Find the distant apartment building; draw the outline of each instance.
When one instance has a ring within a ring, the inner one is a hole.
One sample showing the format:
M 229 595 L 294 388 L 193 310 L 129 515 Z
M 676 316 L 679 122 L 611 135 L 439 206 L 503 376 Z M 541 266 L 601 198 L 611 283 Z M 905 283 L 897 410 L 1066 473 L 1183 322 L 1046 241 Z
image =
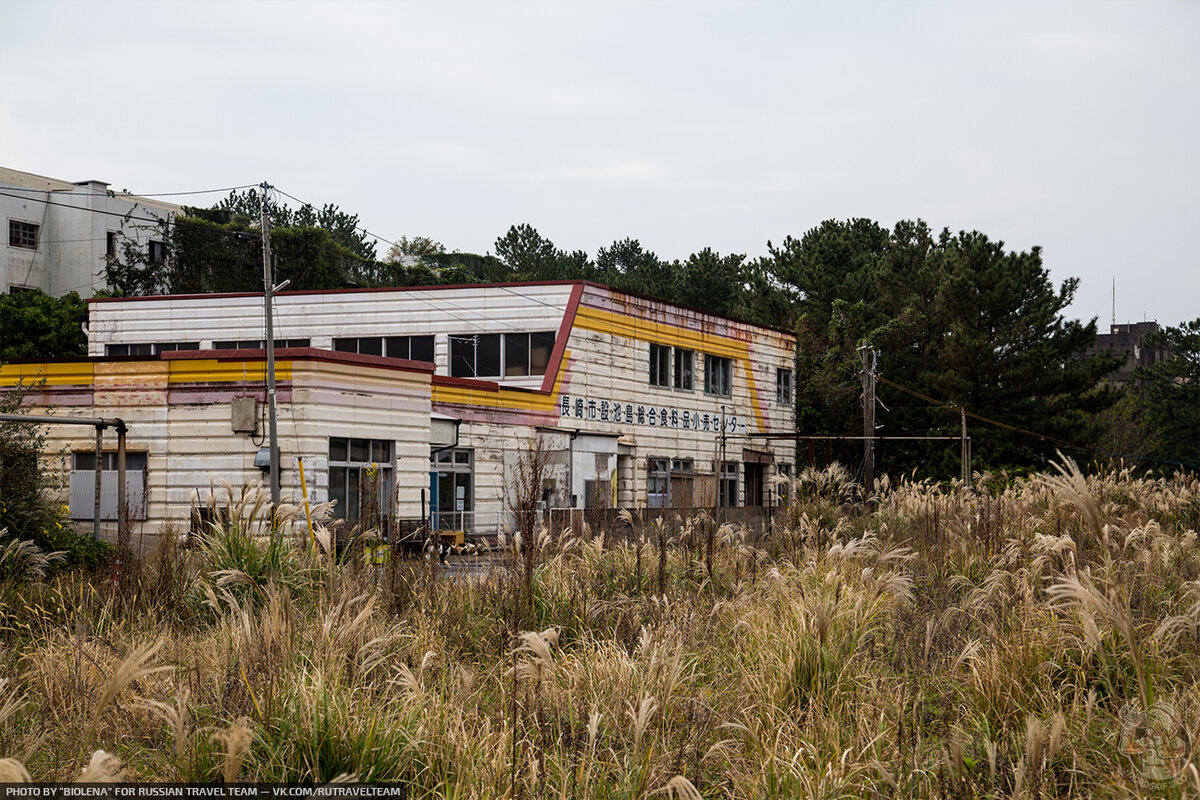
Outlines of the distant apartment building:
M 1115 370 L 1104 378 L 1110 382 L 1122 385 L 1128 385 L 1134 381 L 1134 372 L 1137 367 L 1150 367 L 1169 356 L 1169 352 L 1165 350 L 1148 348 L 1143 345 L 1146 336 L 1159 330 L 1157 321 L 1146 321 L 1138 323 L 1111 324 L 1109 333 L 1097 335 L 1096 343 L 1089 351 L 1089 355 L 1109 350 L 1125 354 L 1125 361 Z
M 166 256 L 158 222 L 173 219 L 181 210 L 181 206 L 111 190 L 106 182 L 95 180 L 71 182 L 0 167 L 0 213 L 8 232 L 0 265 L 0 292 L 8 293 L 25 290 L 41 290 L 55 297 L 74 291 L 87 298 L 106 286 L 103 276 L 106 255 L 120 255 L 123 242 L 130 242 L 152 260 Z

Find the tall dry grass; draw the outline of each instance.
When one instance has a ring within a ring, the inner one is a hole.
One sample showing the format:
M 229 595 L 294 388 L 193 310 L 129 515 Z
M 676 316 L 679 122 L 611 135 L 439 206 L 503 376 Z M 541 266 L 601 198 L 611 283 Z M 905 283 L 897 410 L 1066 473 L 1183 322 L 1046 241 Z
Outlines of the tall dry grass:
M 138 780 L 401 781 L 418 797 L 788 797 L 1064 797 L 1191 796 L 1200 791 L 1200 775 L 1190 764 L 1170 786 L 1147 789 L 1118 743 L 1122 709 L 1170 702 L 1197 736 L 1200 705 L 1200 483 L 1190 476 L 1153 477 L 1118 468 L 1085 475 L 1065 460 L 1059 471 L 1029 481 L 979 475 L 974 487 L 885 480 L 871 512 L 852 507 L 848 476 L 836 470 L 799 475 L 777 530 L 765 540 L 703 518 L 650 527 L 631 517 L 635 538 L 625 544 L 588 530 L 537 540 L 537 549 L 501 553 L 493 570 L 453 578 L 423 560 L 371 567 L 314 545 L 285 518 L 263 524 L 262 505 L 232 492 L 210 538 L 189 551 L 169 543 L 121 579 L 72 573 L 49 578 L 24 569 L 21 591 L 0 609 L 0 776 L 69 780 L 86 773 Z

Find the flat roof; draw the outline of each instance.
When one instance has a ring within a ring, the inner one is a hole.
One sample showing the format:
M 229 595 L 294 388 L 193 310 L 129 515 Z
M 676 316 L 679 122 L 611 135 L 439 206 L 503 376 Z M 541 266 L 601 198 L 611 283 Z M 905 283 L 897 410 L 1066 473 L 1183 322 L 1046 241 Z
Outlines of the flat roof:
M 82 196 L 97 195 L 97 192 L 77 192 L 90 183 L 98 183 L 109 187 L 107 182 L 99 180 L 92 180 L 72 182 L 0 166 L 0 183 L 32 190 L 67 194 L 76 193 Z M 126 192 L 114 190 L 104 195 L 129 202 L 158 208 L 169 211 L 182 212 L 182 206 L 168 202 L 131 194 Z M 84 207 L 79 207 L 83 210 L 91 210 Z
M 276 292 L 275 296 L 310 296 L 419 291 L 483 289 L 489 288 L 508 289 L 527 287 L 556 286 L 581 286 L 595 288 L 666 305 L 752 327 L 770 330 L 792 336 L 795 332 L 785 329 L 753 322 L 740 318 L 700 309 L 669 300 L 609 286 L 592 281 L 575 280 L 524 281 L 434 285 L 334 289 L 322 290 L 297 290 Z M 125 297 L 97 297 L 86 299 L 87 303 L 105 303 L 226 298 L 261 297 L 262 292 L 229 292 Z

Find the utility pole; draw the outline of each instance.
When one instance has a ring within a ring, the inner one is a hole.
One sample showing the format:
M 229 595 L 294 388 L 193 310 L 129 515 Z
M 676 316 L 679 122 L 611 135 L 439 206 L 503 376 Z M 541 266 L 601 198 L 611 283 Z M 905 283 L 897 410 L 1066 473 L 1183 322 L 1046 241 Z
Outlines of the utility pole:
M 267 389 L 271 499 L 273 508 L 272 514 L 281 501 L 280 474 L 280 456 L 278 444 L 273 321 L 273 277 L 271 265 L 270 227 L 268 209 L 268 192 L 273 188 L 265 181 L 260 184 L 261 196 L 261 222 L 263 257 L 264 291 L 264 302 L 266 337 L 265 342 L 267 369 Z
M 965 485 L 969 486 L 971 482 L 971 477 L 969 451 L 969 441 L 967 437 L 967 422 L 965 406 L 960 406 L 961 422 L 961 476 Z
M 876 352 L 868 345 L 863 345 L 858 349 L 863 361 L 862 379 L 864 418 L 863 416 L 864 454 L 864 481 L 865 497 L 869 498 L 874 489 L 875 456 Z

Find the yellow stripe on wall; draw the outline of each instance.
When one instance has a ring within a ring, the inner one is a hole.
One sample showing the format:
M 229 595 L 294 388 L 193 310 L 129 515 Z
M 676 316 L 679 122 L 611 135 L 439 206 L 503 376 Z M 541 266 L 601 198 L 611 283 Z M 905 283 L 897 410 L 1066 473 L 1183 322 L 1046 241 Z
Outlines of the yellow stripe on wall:
M 168 383 L 173 384 L 216 382 L 214 383 L 261 382 L 265 380 L 266 368 L 262 360 L 246 361 L 235 361 L 212 359 L 174 359 L 169 361 L 170 369 Z M 275 372 L 277 381 L 289 381 L 292 377 L 294 361 L 276 361 Z
M 759 431 L 766 430 L 759 393 L 751 367 L 748 344 L 738 340 L 712 334 L 705 334 L 670 324 L 639 320 L 626 315 L 594 308 L 581 306 L 576 314 L 575 327 L 633 340 L 652 342 L 730 358 L 738 362 L 741 366 L 746 379 L 753 411 Z
M 89 385 L 93 382 L 94 366 L 93 362 L 66 362 L 46 363 L 37 363 L 0 365 L 0 386 L 11 387 L 20 383 L 31 384 L 45 380 L 46 386 Z
M 497 391 L 488 391 L 466 387 L 441 384 L 434 384 L 431 388 L 431 402 L 489 408 L 498 408 L 539 412 L 549 412 L 555 408 L 563 377 L 571 356 L 570 350 L 564 350 L 556 378 L 549 394 L 501 388 Z

